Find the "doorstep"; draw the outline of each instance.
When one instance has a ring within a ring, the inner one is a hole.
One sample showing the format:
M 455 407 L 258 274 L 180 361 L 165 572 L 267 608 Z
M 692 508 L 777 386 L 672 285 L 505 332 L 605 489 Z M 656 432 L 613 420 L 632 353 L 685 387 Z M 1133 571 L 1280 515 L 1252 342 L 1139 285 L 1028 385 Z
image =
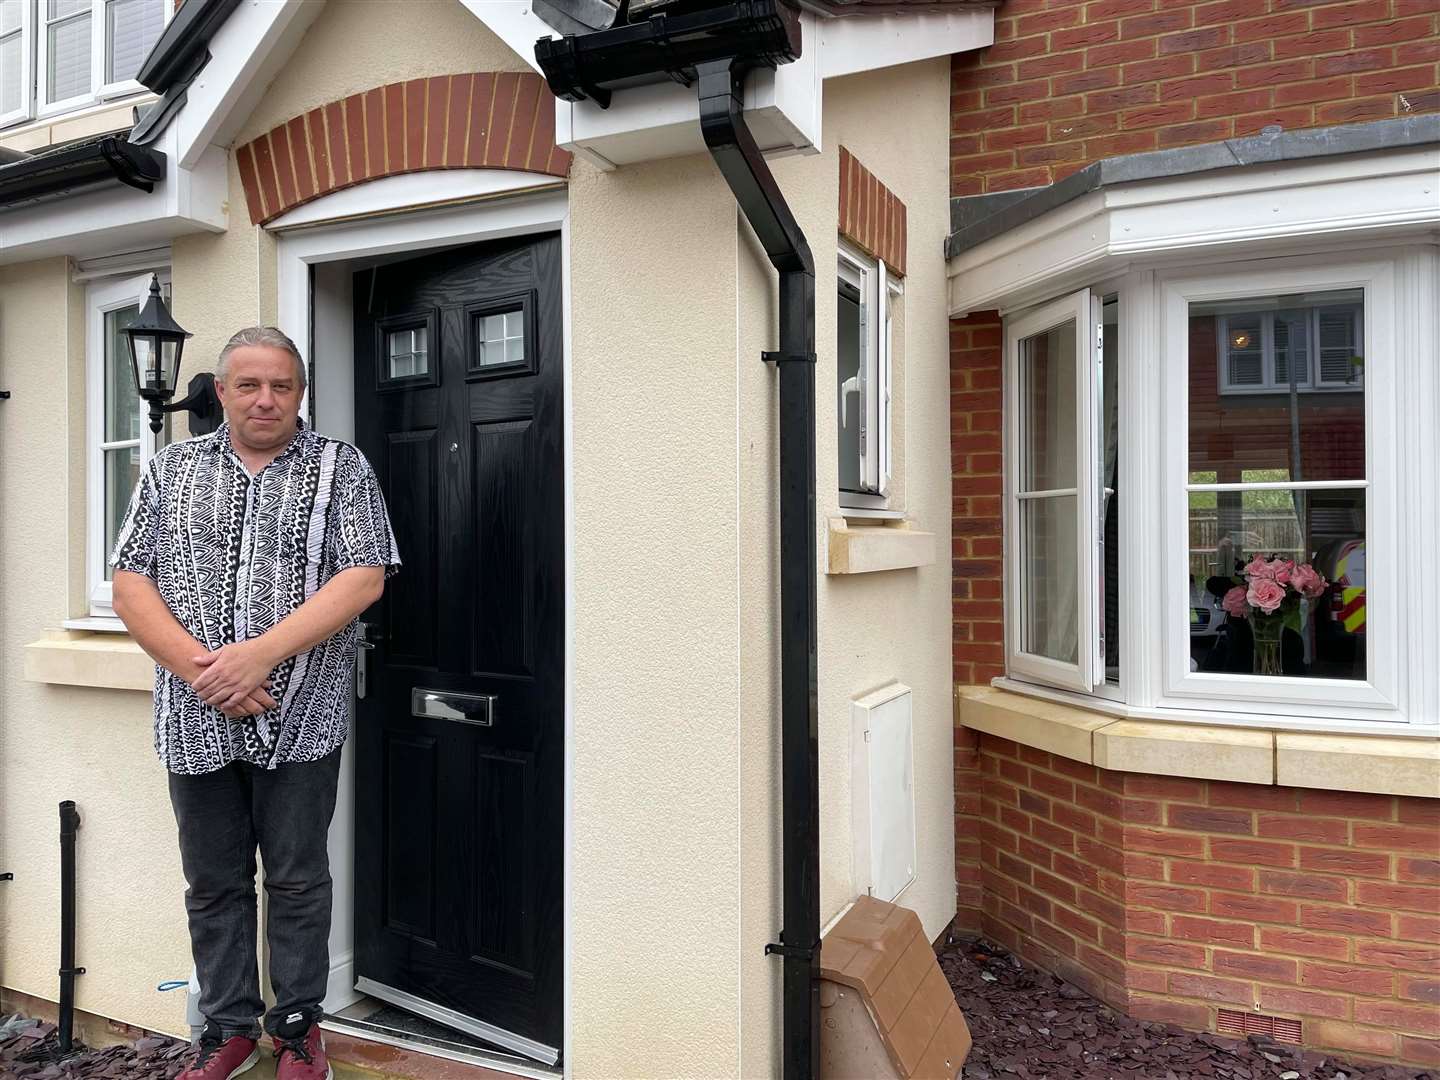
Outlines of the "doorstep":
M 515 1075 L 329 1031 L 325 1031 L 325 1041 L 335 1080 L 375 1080 L 379 1077 L 407 1080 L 515 1080 Z M 245 1075 L 247 1080 L 274 1080 L 276 1062 L 267 1043 L 262 1044 L 262 1056 L 258 1065 Z

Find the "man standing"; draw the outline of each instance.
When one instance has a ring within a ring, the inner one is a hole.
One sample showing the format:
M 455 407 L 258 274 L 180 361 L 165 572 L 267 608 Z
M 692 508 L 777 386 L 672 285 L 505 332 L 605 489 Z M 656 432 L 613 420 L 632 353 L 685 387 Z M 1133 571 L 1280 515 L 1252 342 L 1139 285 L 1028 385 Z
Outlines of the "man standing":
M 294 342 L 273 327 L 236 332 L 219 355 L 215 382 L 226 420 L 215 433 L 165 447 L 142 473 L 112 555 L 114 610 L 156 664 L 155 746 L 168 774 L 185 878 L 189 928 L 206 1024 L 187 1080 L 228 1080 L 256 1064 L 262 1005 L 256 962 L 256 849 L 264 863 L 271 982 L 277 998 L 263 1025 L 275 1042 L 279 1080 L 323 1080 L 331 1075 L 318 1025 L 329 972 L 328 942 L 332 900 L 327 841 L 353 690 L 358 615 L 378 599 L 400 560 L 377 479 L 358 449 L 310 431 L 298 417 L 306 372 Z

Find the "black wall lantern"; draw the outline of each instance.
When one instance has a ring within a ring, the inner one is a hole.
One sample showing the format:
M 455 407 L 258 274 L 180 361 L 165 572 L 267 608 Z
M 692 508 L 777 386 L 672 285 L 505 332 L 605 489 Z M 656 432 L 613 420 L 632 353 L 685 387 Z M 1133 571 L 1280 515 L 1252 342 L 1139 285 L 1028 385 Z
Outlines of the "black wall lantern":
M 149 403 L 149 421 L 152 432 L 160 433 L 165 414 L 188 410 L 194 418 L 190 426 L 193 435 L 209 433 L 218 427 L 220 410 L 212 375 L 203 372 L 191 378 L 186 398 L 172 404 L 166 404 L 175 393 L 185 340 L 193 335 L 174 321 L 161 295 L 158 278 L 152 275 L 149 297 L 135 321 L 122 331 L 128 343 L 135 382 L 140 397 Z

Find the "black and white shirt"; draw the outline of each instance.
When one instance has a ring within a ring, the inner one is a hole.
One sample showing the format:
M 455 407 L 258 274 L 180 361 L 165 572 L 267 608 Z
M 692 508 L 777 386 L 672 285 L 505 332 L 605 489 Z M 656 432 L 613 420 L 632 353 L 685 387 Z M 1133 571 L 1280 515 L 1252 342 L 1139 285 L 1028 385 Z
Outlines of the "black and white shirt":
M 227 423 L 211 434 L 167 446 L 151 460 L 137 485 L 110 560 L 113 567 L 150 576 L 177 620 L 210 650 L 261 635 L 283 619 L 340 571 L 362 565 L 385 566 L 388 579 L 401 563 L 380 488 L 368 462 L 354 446 L 313 433 L 302 423 L 288 447 L 252 478 L 232 447 Z M 322 758 L 346 741 L 353 685 L 357 624 L 354 620 L 334 636 L 284 662 L 272 672 L 270 693 L 278 707 L 255 717 L 232 719 L 203 701 L 186 682 L 157 664 L 154 698 L 156 752 L 169 771 L 185 774 L 209 773 L 239 759 L 265 768 Z

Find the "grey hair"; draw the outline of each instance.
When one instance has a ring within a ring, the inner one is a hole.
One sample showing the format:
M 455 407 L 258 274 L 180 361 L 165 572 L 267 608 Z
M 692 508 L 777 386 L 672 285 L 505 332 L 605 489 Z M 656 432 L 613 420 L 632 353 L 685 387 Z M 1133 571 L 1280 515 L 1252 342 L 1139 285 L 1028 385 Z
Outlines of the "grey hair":
M 290 337 L 275 327 L 254 326 L 242 329 L 232 335 L 220 352 L 214 373 L 217 381 L 224 382 L 228 373 L 228 363 L 230 355 L 239 348 L 256 346 L 275 348 L 287 352 L 294 358 L 300 387 L 304 389 L 307 384 L 307 373 L 305 364 L 298 348 Z

